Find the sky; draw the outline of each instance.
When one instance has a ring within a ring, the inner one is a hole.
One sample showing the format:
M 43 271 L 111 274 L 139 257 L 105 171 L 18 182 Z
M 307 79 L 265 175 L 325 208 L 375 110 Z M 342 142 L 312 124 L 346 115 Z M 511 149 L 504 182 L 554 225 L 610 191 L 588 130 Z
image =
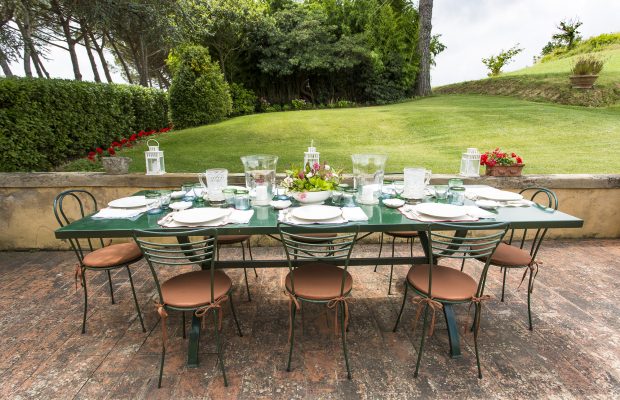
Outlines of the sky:
M 487 72 L 486 67 L 482 64 L 481 59 L 508 49 L 518 43 L 524 50 L 504 70 L 509 71 L 519 69 L 532 64 L 533 56 L 538 55 L 543 47 L 557 30 L 556 26 L 561 20 L 578 18 L 583 24 L 580 29 L 583 38 L 604 33 L 620 31 L 620 0 L 434 0 L 432 34 L 441 34 L 441 40 L 448 48 L 436 58 L 436 65 L 431 72 L 432 86 L 438 86 L 450 83 L 484 78 Z M 53 48 L 48 55 L 49 61 L 45 62 L 46 67 L 52 77 L 73 79 L 73 72 L 68 53 L 61 49 Z M 84 80 L 93 80 L 93 73 L 84 48 L 79 45 L 78 50 L 81 72 Z M 112 73 L 114 82 L 122 82 L 122 77 L 117 67 Z M 23 75 L 23 66 L 15 64 L 11 66 L 14 74 Z M 107 60 L 112 61 L 112 57 L 108 54 Z M 99 70 L 103 80 L 103 71 Z

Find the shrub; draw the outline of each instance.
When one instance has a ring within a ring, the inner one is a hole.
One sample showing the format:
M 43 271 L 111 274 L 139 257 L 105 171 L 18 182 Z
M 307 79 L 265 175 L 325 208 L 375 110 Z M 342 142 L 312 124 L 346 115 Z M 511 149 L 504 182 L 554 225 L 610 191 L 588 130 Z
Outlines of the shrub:
M 573 65 L 571 72 L 574 75 L 598 75 L 601 71 L 603 69 L 604 63 L 603 61 L 593 56 L 585 56 L 579 58 Z
M 83 82 L 56 79 L 20 78 L 0 78 L 0 171 L 10 172 L 19 171 L 45 171 L 53 169 L 71 159 L 83 156 L 85 149 L 93 148 L 111 142 L 123 134 L 149 127 L 163 127 L 168 125 L 166 93 L 162 91 L 137 86 Z
M 229 87 L 222 74 L 218 65 L 212 61 L 206 48 L 197 46 L 184 46 L 178 53 L 178 63 L 175 67 L 175 71 L 169 92 L 170 107 L 172 120 L 177 129 L 202 125 L 222 120 L 232 112 L 232 101 Z
M 488 76 L 496 76 L 500 74 L 503 67 L 510 62 L 511 62 L 514 57 L 524 50 L 518 47 L 519 43 L 508 50 L 503 50 L 496 56 L 491 56 L 487 58 L 483 58 L 482 61 L 489 70 Z
M 256 109 L 257 97 L 252 90 L 246 89 L 243 85 L 235 83 L 231 83 L 230 86 L 230 91 L 232 99 L 232 115 L 241 115 L 250 114 L 254 113 Z
M 295 99 L 291 100 L 291 105 L 293 109 L 298 110 L 302 110 L 308 108 L 308 106 L 307 102 L 303 99 Z

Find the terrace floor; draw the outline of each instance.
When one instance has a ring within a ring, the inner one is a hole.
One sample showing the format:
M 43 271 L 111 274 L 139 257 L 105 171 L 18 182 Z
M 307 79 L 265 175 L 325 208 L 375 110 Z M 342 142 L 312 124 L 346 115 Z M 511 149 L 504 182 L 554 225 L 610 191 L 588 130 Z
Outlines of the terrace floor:
M 471 334 L 462 336 L 462 359 L 450 359 L 444 319 L 439 317 L 435 334 L 427 343 L 418 379 L 413 376 L 421 330 L 411 333 L 415 307 L 408 305 L 397 333 L 391 332 L 401 299 L 402 282 L 409 267 L 396 265 L 394 294 L 387 296 L 388 265 L 374 273 L 372 267 L 352 267 L 355 301 L 351 306 L 351 324 L 348 336 L 353 380 L 347 380 L 339 337 L 333 334 L 333 314 L 326 314 L 322 305 L 304 305 L 304 331 L 297 329 L 292 371 L 285 372 L 288 322 L 288 300 L 282 293 L 283 269 L 259 269 L 257 278 L 249 272 L 253 302 L 247 302 L 242 270 L 231 270 L 236 304 L 244 336 L 236 336 L 230 313 L 224 314 L 224 348 L 229 384 L 227 389 L 217 366 L 210 326 L 201 339 L 200 367 L 192 369 L 186 367 L 187 341 L 181 338 L 180 316 L 171 315 L 168 326 L 170 338 L 162 389 L 157 389 L 161 329 L 152 302 L 154 287 L 147 265 L 140 263 L 133 270 L 148 333 L 141 333 L 125 270 L 114 274 L 116 305 L 110 303 L 105 273 L 91 274 L 88 281 L 90 309 L 86 335 L 80 333 L 83 292 L 74 288 L 74 254 L 67 252 L 0 252 L 0 398 L 224 398 L 228 399 L 317 398 L 407 399 L 412 398 L 618 398 L 620 394 L 620 289 L 620 240 L 547 241 L 538 258 L 543 261 L 533 294 L 534 332 L 527 330 L 526 290 L 518 287 L 521 276 L 519 270 L 508 275 L 506 303 L 499 302 L 501 279 L 499 269 L 491 269 L 486 291 L 494 297 L 484 304 L 480 341 L 484 379 L 478 380 Z M 256 258 L 270 258 L 282 252 L 279 248 L 255 248 Z M 359 245 L 354 252 L 360 255 L 376 254 L 378 245 Z M 467 320 L 467 306 L 456 308 L 460 324 Z M 465 269 L 473 274 L 480 272 L 479 263 L 470 262 Z M 222 257 L 239 257 L 240 250 L 224 249 Z M 403 243 L 396 249 L 402 254 L 408 250 Z

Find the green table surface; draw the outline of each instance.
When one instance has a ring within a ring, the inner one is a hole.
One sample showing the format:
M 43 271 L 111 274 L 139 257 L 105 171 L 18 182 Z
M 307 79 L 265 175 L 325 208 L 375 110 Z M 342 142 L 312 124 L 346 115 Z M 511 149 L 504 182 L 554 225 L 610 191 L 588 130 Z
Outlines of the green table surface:
M 156 222 L 166 214 L 161 213 L 153 215 L 145 213 L 134 220 L 122 219 L 94 219 L 88 216 L 56 230 L 55 235 L 57 239 L 99 237 L 110 238 L 132 237 L 134 230 L 157 230 L 163 232 L 172 232 L 186 230 L 192 228 L 162 228 Z M 480 222 L 494 221 L 499 222 L 509 222 L 512 228 L 579 228 L 583 226 L 583 220 L 559 211 L 548 211 L 541 207 L 532 206 L 528 207 L 506 207 L 498 209 L 495 219 L 480 220 Z M 397 210 L 388 208 L 382 205 L 367 206 L 360 206 L 369 217 L 368 221 L 351 223 L 342 226 L 342 230 L 346 232 L 347 226 L 360 225 L 360 232 L 411 231 L 419 231 L 427 229 L 428 223 L 409 219 L 404 216 Z M 218 234 L 226 235 L 237 234 L 278 234 L 277 223 L 278 211 L 269 206 L 256 206 L 249 224 L 230 224 L 217 227 Z M 465 230 L 467 226 L 475 225 L 477 222 L 461 222 Z M 433 201 L 427 198 L 423 201 Z M 138 191 L 137 195 L 144 193 Z

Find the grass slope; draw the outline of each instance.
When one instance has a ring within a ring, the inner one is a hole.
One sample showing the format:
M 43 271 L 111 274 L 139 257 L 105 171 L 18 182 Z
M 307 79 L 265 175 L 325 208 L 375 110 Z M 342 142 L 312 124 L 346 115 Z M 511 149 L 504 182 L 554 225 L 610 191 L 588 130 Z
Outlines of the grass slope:
M 436 88 L 434 93 L 445 94 L 464 94 L 473 93 L 478 94 L 507 95 L 535 101 L 545 101 L 563 104 L 590 106 L 608 106 L 620 102 L 620 45 L 613 45 L 602 51 L 591 53 L 607 61 L 594 89 L 588 90 L 572 89 L 568 78 L 572 65 L 582 54 L 567 57 L 536 64 L 530 67 L 504 74 L 497 77 L 492 77 L 476 81 L 469 81 Z
M 468 147 L 477 147 L 482 151 L 500 146 L 523 155 L 526 165 L 525 173 L 620 173 L 620 107 L 589 108 L 530 102 L 512 98 L 470 95 L 455 95 L 434 97 L 385 106 L 361 108 L 270 113 L 239 117 L 215 124 L 170 133 L 158 138 L 165 153 L 166 167 L 169 172 L 197 172 L 214 167 L 224 167 L 236 172 L 243 171 L 239 156 L 258 153 L 270 153 L 280 156 L 279 172 L 303 160 L 303 152 L 313 138 L 321 154 L 321 159 L 351 172 L 350 155 L 354 153 L 388 153 L 388 171 L 401 171 L 404 166 L 424 166 L 436 173 L 458 173 L 461 153 Z M 145 144 L 121 152 L 135 159 L 131 167 L 133 172 L 144 172 L 144 156 Z

